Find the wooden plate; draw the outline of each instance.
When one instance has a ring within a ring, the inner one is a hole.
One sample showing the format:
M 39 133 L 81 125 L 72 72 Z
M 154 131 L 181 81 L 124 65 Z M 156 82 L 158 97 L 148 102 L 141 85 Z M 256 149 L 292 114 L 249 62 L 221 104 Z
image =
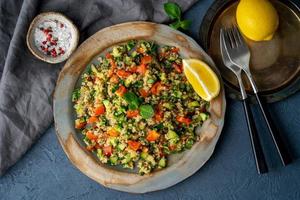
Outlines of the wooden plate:
M 101 164 L 95 156 L 91 153 L 86 151 L 74 128 L 73 107 L 71 100 L 71 95 L 75 85 L 88 63 L 92 61 L 95 56 L 104 52 L 111 46 L 133 39 L 143 39 L 155 41 L 159 44 L 172 45 L 180 48 L 181 55 L 185 58 L 198 58 L 203 60 L 209 64 L 215 71 L 219 75 L 213 62 L 209 56 L 200 48 L 196 42 L 189 37 L 164 25 L 145 22 L 130 22 L 109 27 L 101 30 L 85 41 L 76 51 L 66 63 L 59 76 L 54 96 L 54 117 L 56 130 L 58 138 L 65 152 L 72 163 L 81 171 L 89 177 L 107 187 L 123 191 L 135 193 L 143 193 L 163 189 L 171 186 L 181 181 L 190 176 L 198 170 L 209 159 L 213 152 L 223 126 L 226 103 L 223 86 L 221 90 L 220 95 L 211 102 L 209 110 L 211 114 L 211 118 L 204 123 L 200 130 L 200 141 L 195 143 L 191 150 L 187 150 L 182 153 L 170 156 L 168 162 L 168 167 L 162 170 L 154 172 L 148 175 L 141 176 L 132 172 L 125 171 L 119 168 Z

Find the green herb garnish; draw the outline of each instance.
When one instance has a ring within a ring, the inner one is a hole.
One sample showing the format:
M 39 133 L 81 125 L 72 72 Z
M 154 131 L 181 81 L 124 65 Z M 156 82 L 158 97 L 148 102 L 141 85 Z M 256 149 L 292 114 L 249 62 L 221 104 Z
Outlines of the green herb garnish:
M 131 41 L 127 42 L 126 46 L 127 50 L 128 51 L 129 51 L 136 45 L 136 41 L 134 40 L 129 40 Z
M 80 96 L 80 91 L 81 90 L 77 89 L 73 91 L 72 96 L 72 102 L 74 102 L 78 100 Z
M 132 110 L 138 109 L 139 106 L 141 101 L 137 95 L 135 93 L 131 92 L 128 92 L 123 95 L 125 96 L 123 96 L 125 100 L 128 104 L 129 109 Z
M 148 119 L 152 117 L 153 117 L 154 113 L 154 108 L 153 110 L 152 106 L 147 104 L 148 105 L 144 105 L 140 106 L 140 115 L 143 117 L 141 118 Z
M 182 20 L 181 15 L 182 12 L 180 6 L 176 3 L 169 2 L 164 4 L 164 9 L 166 13 L 174 22 L 169 25 L 171 27 L 175 29 L 179 29 L 180 28 L 184 30 L 186 30 L 190 27 L 191 23 L 191 20 Z

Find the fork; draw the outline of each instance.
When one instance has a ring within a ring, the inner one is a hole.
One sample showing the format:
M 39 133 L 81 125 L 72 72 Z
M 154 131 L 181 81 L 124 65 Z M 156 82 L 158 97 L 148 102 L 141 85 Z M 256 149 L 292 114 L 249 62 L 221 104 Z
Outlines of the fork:
M 222 58 L 225 65 L 228 68 L 236 75 L 239 85 L 242 97 L 244 110 L 250 137 L 251 142 L 251 146 L 253 151 L 254 156 L 257 170 L 259 174 L 265 173 L 269 170 L 268 169 L 263 152 L 259 139 L 251 110 L 249 104 L 241 76 L 242 69 L 232 63 L 229 58 L 228 53 L 226 50 L 225 38 L 223 29 L 221 29 L 220 34 L 220 46 Z
M 280 158 L 282 163 L 284 166 L 288 164 L 293 160 L 279 133 L 275 128 L 274 124 L 271 119 L 270 115 L 267 110 L 259 95 L 257 87 L 252 77 L 249 66 L 250 56 L 250 52 L 248 47 L 243 37 L 236 26 L 234 26 L 226 30 L 225 33 L 228 37 L 228 39 L 225 38 L 229 58 L 232 63 L 243 70 L 246 74 L 250 82 L 261 112 L 266 123 L 270 134 L 271 134 L 272 139 Z

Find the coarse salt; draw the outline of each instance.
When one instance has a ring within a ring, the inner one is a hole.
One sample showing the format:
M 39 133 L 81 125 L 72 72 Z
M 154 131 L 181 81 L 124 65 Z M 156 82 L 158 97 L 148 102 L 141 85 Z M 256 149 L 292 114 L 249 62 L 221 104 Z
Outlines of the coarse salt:
M 34 38 L 35 44 L 38 49 L 45 54 L 50 56 L 55 57 L 65 54 L 66 51 L 70 48 L 72 37 L 71 31 L 69 27 L 65 24 L 57 20 L 53 20 L 49 19 L 42 22 L 39 25 L 35 30 L 34 34 Z

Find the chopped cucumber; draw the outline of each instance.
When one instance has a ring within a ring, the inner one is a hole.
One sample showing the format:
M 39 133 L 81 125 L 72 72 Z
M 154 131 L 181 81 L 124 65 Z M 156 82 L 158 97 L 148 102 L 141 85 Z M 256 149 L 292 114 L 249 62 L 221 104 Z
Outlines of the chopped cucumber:
M 156 162 L 153 156 L 152 155 L 148 155 L 145 160 L 149 162 L 152 166 L 155 166 L 156 164 Z
M 130 57 L 126 56 L 125 59 L 125 64 L 130 66 L 132 63 L 132 61 Z
M 121 57 L 121 53 L 122 54 L 118 47 L 114 47 L 111 54 L 112 54 L 113 57 L 118 58 L 116 57 Z
M 197 101 L 192 101 L 194 102 L 189 102 L 188 105 L 189 108 L 191 108 L 200 106 L 199 102 Z
M 109 100 L 103 100 L 102 102 L 106 109 L 107 107 L 108 109 L 109 104 Z
M 124 159 L 122 159 L 121 163 L 124 164 L 125 164 L 131 161 L 131 159 L 132 159 L 130 154 L 126 154 L 124 157 Z
M 103 154 L 102 149 L 97 149 L 97 157 L 99 157 L 99 158 L 103 156 Z
M 193 145 L 194 144 L 194 140 L 192 139 L 188 139 L 185 144 L 185 148 L 190 149 Z
M 160 79 L 161 81 L 165 81 L 166 79 L 166 73 L 161 73 L 160 75 Z
M 91 66 L 91 71 L 96 74 L 98 73 L 98 71 L 95 66 L 96 65 L 92 64 L 91 64 L 90 68 Z
M 182 97 L 182 92 L 177 90 L 175 90 L 173 94 L 174 94 L 175 97 L 180 98 Z
M 166 167 L 166 157 L 165 159 L 164 157 L 160 159 L 158 163 L 158 165 L 161 169 L 162 168 Z
M 204 113 L 200 113 L 200 118 L 201 116 L 202 121 L 204 121 L 208 119 L 208 114 Z
M 126 148 L 126 144 L 125 143 L 121 143 L 117 145 L 117 148 L 122 151 Z
M 131 55 L 134 59 L 137 55 L 137 52 L 135 51 L 134 50 L 131 54 Z
M 111 165 L 116 165 L 118 160 L 118 157 L 114 155 L 110 157 L 109 160 Z
M 178 139 L 179 138 L 176 132 L 171 130 L 169 130 L 167 134 L 167 139 Z
M 147 158 L 149 154 L 146 152 L 142 152 L 140 156 L 141 156 L 142 159 L 146 159 Z
M 174 105 L 168 102 L 164 103 L 163 102 L 163 107 L 170 109 L 171 109 L 175 106 Z
M 155 80 L 153 79 L 148 79 L 147 82 L 149 84 L 151 84 L 155 82 Z
M 110 137 L 108 140 L 109 144 L 110 144 L 114 147 L 116 147 L 118 142 L 117 138 L 115 137 Z

